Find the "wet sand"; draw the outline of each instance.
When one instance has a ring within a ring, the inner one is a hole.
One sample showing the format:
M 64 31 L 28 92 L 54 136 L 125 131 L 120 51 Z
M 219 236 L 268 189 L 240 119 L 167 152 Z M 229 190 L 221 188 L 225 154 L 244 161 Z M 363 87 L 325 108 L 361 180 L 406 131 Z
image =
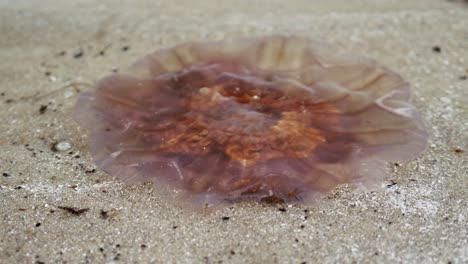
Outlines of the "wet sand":
M 376 263 L 468 263 L 467 206 L 468 152 L 468 5 L 457 1 L 429 0 L 399 1 L 345 1 L 282 1 L 278 0 L 240 1 L 118 1 L 44 1 L 0 1 L 0 191 L 0 263 L 289 263 Z M 346 186 L 341 187 L 317 204 L 290 206 L 269 206 L 253 203 L 242 203 L 215 210 L 193 210 L 178 206 L 161 196 L 157 189 L 148 184 L 127 187 L 94 167 L 87 150 L 85 133 L 71 120 L 71 111 L 80 90 L 85 90 L 100 77 L 123 68 L 151 51 L 186 41 L 270 34 L 274 33 L 302 35 L 330 42 L 352 53 L 360 53 L 373 58 L 402 74 L 413 86 L 413 101 L 424 117 L 431 136 L 428 149 L 416 160 L 407 164 L 390 164 L 388 179 L 380 192 L 357 192 Z M 71 146 L 52 147 L 59 142 L 68 142 Z

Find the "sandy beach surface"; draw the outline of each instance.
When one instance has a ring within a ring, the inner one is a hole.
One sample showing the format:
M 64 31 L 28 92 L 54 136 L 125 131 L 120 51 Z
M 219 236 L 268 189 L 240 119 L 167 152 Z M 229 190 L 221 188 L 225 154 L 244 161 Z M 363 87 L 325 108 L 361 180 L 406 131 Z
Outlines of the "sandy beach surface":
M 468 263 L 468 157 L 468 5 L 462 1 L 428 0 L 384 0 L 378 1 L 244 0 L 152 1 L 146 0 L 16 1 L 0 0 L 0 263 L 464 263 Z M 388 178 L 380 192 L 356 192 L 346 186 L 341 187 L 317 204 L 292 206 L 269 206 L 253 203 L 241 203 L 215 210 L 194 210 L 177 206 L 160 195 L 152 185 L 125 186 L 96 168 L 88 152 L 86 135 L 70 117 L 79 90 L 86 90 L 99 78 L 115 70 L 123 69 L 142 56 L 157 49 L 186 41 L 271 34 L 275 33 L 301 35 L 330 42 L 350 52 L 368 55 L 398 72 L 412 84 L 414 103 L 426 121 L 431 137 L 427 150 L 414 161 L 403 165 L 390 163 Z M 62 143 L 58 150 L 52 145 Z

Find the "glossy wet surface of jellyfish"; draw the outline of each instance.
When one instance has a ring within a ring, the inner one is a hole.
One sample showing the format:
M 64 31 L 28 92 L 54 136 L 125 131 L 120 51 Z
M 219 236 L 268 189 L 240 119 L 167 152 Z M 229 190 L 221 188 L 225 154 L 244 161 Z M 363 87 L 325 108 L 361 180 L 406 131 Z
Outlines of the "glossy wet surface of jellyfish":
M 381 181 L 385 174 L 387 162 L 399 162 L 411 160 L 426 147 L 427 135 L 418 113 L 410 103 L 409 85 L 397 74 L 369 59 L 346 55 L 329 45 L 299 37 L 272 36 L 213 42 L 183 44 L 147 55 L 125 72 L 102 78 L 90 91 L 82 93 L 75 108 L 75 118 L 81 126 L 88 130 L 90 151 L 97 166 L 111 175 L 130 183 L 152 181 L 157 186 L 169 186 L 177 190 L 184 190 L 198 201 L 209 202 L 248 200 L 293 202 L 306 200 L 316 193 L 324 193 L 343 183 L 350 183 L 367 186 Z

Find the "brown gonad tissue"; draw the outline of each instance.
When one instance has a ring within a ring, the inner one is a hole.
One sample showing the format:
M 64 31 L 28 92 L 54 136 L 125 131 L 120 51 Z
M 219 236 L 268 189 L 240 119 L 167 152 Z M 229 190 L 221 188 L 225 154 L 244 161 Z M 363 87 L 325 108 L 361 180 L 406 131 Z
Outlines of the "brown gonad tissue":
M 188 43 L 151 53 L 135 63 L 128 71 L 103 78 L 90 90 L 81 94 L 75 108 L 74 116 L 77 122 L 89 132 L 89 147 L 92 157 L 99 168 L 127 183 L 154 182 L 157 188 L 169 188 L 181 193 L 197 203 L 210 204 L 243 200 L 290 202 L 306 201 L 316 194 L 325 193 L 338 185 L 347 183 L 365 187 L 381 182 L 385 175 L 387 162 L 403 162 L 413 159 L 425 148 L 428 136 L 418 112 L 409 102 L 410 96 L 409 85 L 397 74 L 369 59 L 346 54 L 330 45 L 300 37 L 270 36 L 211 42 Z

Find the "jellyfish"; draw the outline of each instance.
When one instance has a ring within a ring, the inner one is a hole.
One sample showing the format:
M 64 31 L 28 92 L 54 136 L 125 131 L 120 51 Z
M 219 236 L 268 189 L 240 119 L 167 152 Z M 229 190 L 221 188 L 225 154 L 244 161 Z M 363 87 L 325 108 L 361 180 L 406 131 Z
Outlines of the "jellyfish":
M 410 103 L 410 86 L 402 77 L 371 59 L 346 53 L 331 45 L 303 37 L 275 35 L 217 41 L 183 43 L 173 47 L 159 50 L 143 57 L 125 71 L 107 76 L 98 81 L 91 90 L 81 93 L 74 109 L 74 119 L 88 132 L 89 150 L 97 167 L 126 183 L 154 182 L 155 188 L 169 188 L 188 195 L 194 201 L 204 203 L 233 202 L 245 200 L 286 202 L 291 203 L 306 201 L 318 194 L 324 194 L 342 184 L 368 187 L 381 183 L 385 176 L 388 162 L 406 162 L 412 160 L 426 148 L 428 135 L 417 109 Z

